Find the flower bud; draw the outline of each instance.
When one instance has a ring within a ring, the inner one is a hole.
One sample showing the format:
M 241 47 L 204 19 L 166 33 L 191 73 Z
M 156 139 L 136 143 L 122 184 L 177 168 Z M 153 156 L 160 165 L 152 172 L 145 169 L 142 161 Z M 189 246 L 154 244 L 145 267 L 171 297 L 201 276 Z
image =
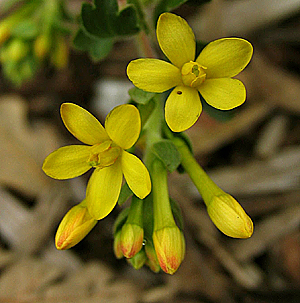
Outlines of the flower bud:
M 11 34 L 9 24 L 6 24 L 8 23 L 4 21 L 0 23 L 0 45 L 1 45 L 9 38 Z
M 68 249 L 72 247 L 81 241 L 92 229 L 96 225 L 97 221 L 93 218 L 89 214 L 85 204 L 85 199 L 79 204 L 70 209 L 64 217 L 59 226 L 56 235 L 55 240 L 55 244 L 57 249 L 62 250 Z
M 207 206 L 207 210 L 209 215 L 211 219 L 218 229 L 226 235 L 235 238 L 249 238 L 253 233 L 253 223 L 249 216 L 245 212 L 241 205 L 230 195 L 226 193 L 222 193 L 224 194 L 214 196 L 211 201 Z
M 142 250 L 141 250 L 131 258 L 126 260 L 136 269 L 140 269 L 145 263 L 147 259 L 146 253 L 145 252 L 143 248 Z
M 131 258 L 134 256 L 141 250 L 143 243 L 144 232 L 142 227 L 136 224 L 127 223 L 123 225 L 121 232 L 121 247 L 123 255 L 127 258 Z
M 47 54 L 49 53 L 51 45 L 50 37 L 48 35 L 44 34 L 39 36 L 38 36 L 34 43 L 34 52 L 38 59 L 44 59 Z
M 159 264 L 155 250 L 152 242 L 148 240 L 145 245 L 145 252 L 147 256 L 147 259 L 145 263 L 153 272 L 158 273 L 160 270 L 161 269 Z
M 185 241 L 182 233 L 176 225 L 171 227 L 167 227 L 154 231 L 153 236 L 153 240 L 155 249 L 160 266 L 164 272 L 170 274 L 174 274 L 177 270 L 181 263 L 184 257 L 185 251 Z
M 121 230 L 117 232 L 114 235 L 114 240 L 113 247 L 114 253 L 117 259 L 120 259 L 124 257 L 123 252 L 122 254 L 121 243 Z
M 63 69 L 67 66 L 69 58 L 69 49 L 67 43 L 62 37 L 58 37 L 52 53 L 51 54 L 51 61 L 56 68 L 59 69 Z
M 28 44 L 24 41 L 20 39 L 15 39 L 11 41 L 9 41 L 8 51 L 9 53 L 9 57 L 11 61 L 17 62 L 23 59 L 29 52 L 29 48 Z

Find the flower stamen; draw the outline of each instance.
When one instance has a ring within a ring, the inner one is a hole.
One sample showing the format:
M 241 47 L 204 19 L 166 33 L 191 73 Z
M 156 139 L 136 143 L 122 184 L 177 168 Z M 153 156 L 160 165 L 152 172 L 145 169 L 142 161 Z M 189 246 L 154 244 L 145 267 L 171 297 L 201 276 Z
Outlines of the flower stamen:
M 196 62 L 191 61 L 184 64 L 181 70 L 182 80 L 184 84 L 184 85 L 192 87 L 197 87 L 206 80 L 206 75 L 205 71 L 207 68 L 201 65 Z
M 115 163 L 121 152 L 121 148 L 117 145 L 113 144 L 111 140 L 108 140 L 104 142 L 103 143 L 94 145 L 91 149 L 91 152 L 88 161 L 89 165 L 93 167 L 102 168 L 109 166 Z

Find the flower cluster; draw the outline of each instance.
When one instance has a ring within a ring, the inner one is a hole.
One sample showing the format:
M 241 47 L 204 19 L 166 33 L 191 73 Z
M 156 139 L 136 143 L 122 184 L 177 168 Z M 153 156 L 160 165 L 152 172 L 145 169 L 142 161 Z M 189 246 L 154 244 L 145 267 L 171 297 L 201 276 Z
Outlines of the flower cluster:
M 77 177 L 93 168 L 93 172 L 87 184 L 86 198 L 67 213 L 61 222 L 56 234 L 55 242 L 58 249 L 67 249 L 77 244 L 93 229 L 97 222 L 107 216 L 115 207 L 119 198 L 124 178 L 125 182 L 123 188 L 129 192 L 126 198 L 132 197 L 129 207 L 120 212 L 114 227 L 114 252 L 117 258 L 125 257 L 132 266 L 138 269 L 145 264 L 156 273 L 161 269 L 168 274 L 175 274 L 185 256 L 185 241 L 180 206 L 169 197 L 168 184 L 168 170 L 173 171 L 181 164 L 201 194 L 210 217 L 218 229 L 228 236 L 236 238 L 249 238 L 253 232 L 253 223 L 239 203 L 231 196 L 219 188 L 207 175 L 195 160 L 185 140 L 171 132 L 167 126 L 163 127 L 161 100 L 156 96 L 151 96 L 154 105 L 147 115 L 148 120 L 143 130 L 146 144 L 146 150 L 144 159 L 147 166 L 136 156 L 130 153 L 140 136 L 142 126 L 140 112 L 147 112 L 147 104 L 140 105 L 126 104 L 115 107 L 106 117 L 104 126 L 91 114 L 80 106 L 70 103 L 62 103 L 60 112 L 63 122 L 70 133 L 84 144 L 62 147 L 50 154 L 44 161 L 43 170 L 49 176 L 56 179 L 67 179 Z M 157 59 L 138 59 L 130 62 L 127 69 L 128 77 L 138 88 L 150 92 L 160 93 L 175 87 L 165 102 L 165 120 L 173 132 L 180 132 L 189 128 L 197 121 L 202 109 L 199 92 L 209 105 L 227 111 L 245 102 L 245 88 L 241 81 L 232 78 L 245 68 L 252 56 L 252 46 L 248 41 L 236 38 L 224 38 L 209 43 L 195 60 L 195 36 L 185 20 L 171 13 L 164 13 L 159 18 L 157 28 L 157 36 L 160 47 L 171 63 Z

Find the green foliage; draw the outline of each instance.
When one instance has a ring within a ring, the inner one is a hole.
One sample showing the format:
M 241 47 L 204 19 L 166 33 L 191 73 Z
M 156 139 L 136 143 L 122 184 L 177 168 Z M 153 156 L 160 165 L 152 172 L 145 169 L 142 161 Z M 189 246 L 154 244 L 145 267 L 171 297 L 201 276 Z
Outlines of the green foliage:
M 139 20 L 136 8 L 133 4 L 128 4 L 123 10 L 119 10 L 117 0 L 94 0 L 94 5 L 85 2 L 82 6 L 81 16 L 83 25 L 87 32 L 93 35 L 97 36 L 101 38 L 110 38 L 118 36 L 131 35 L 138 33 L 140 29 Z
M 105 58 L 110 52 L 113 46 L 114 42 L 114 38 L 99 38 L 99 37 L 88 34 L 84 29 L 79 29 L 74 38 L 73 43 L 74 47 L 82 51 L 87 51 L 91 57 L 94 61 L 98 61 Z
M 161 160 L 166 168 L 170 172 L 172 172 L 180 165 L 181 159 L 180 155 L 176 147 L 172 141 L 170 140 L 165 139 L 155 143 L 152 147 L 152 151 L 155 155 L 157 157 Z
M 153 17 L 154 17 L 154 24 L 156 24 L 158 18 L 161 13 L 172 11 L 174 9 L 178 7 L 184 3 L 188 1 L 189 0 L 160 0 L 158 4 L 155 9 Z
M 210 0 L 160 0 L 158 3 L 158 4 L 155 9 L 153 17 L 154 17 L 154 24 L 156 24 L 158 19 L 159 15 L 165 12 L 169 12 L 175 9 L 181 5 L 185 3 L 187 4 L 199 6 L 203 4 L 212 1 Z

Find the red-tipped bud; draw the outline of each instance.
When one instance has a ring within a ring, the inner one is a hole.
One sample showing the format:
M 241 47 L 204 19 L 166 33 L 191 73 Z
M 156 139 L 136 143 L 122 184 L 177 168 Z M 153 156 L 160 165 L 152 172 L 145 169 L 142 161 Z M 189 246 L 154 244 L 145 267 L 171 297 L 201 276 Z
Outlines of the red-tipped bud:
M 123 225 L 121 233 L 121 247 L 123 255 L 127 258 L 131 258 L 137 254 L 141 249 L 143 244 L 143 240 L 144 234 L 143 228 L 136 224 L 133 224 L 127 223 Z
M 145 250 L 147 257 L 147 259 L 145 263 L 153 272 L 157 273 L 161 270 L 153 244 L 151 241 L 147 241 L 145 246 Z
M 91 217 L 85 205 L 85 199 L 84 201 L 70 209 L 61 222 L 58 228 L 55 238 L 55 244 L 57 249 L 62 250 L 68 249 L 72 247 L 81 241 L 91 230 L 96 224 L 98 221 Z
M 124 257 L 123 252 L 122 254 L 121 241 L 121 231 L 119 231 L 115 233 L 114 238 L 114 242 L 113 247 L 114 253 L 117 259 L 120 259 Z
M 153 241 L 155 249 L 160 266 L 164 272 L 170 274 L 174 274 L 177 270 L 181 263 L 184 257 L 185 251 L 185 241 L 182 233 L 176 225 L 172 227 L 167 227 L 154 231 L 153 236 Z

